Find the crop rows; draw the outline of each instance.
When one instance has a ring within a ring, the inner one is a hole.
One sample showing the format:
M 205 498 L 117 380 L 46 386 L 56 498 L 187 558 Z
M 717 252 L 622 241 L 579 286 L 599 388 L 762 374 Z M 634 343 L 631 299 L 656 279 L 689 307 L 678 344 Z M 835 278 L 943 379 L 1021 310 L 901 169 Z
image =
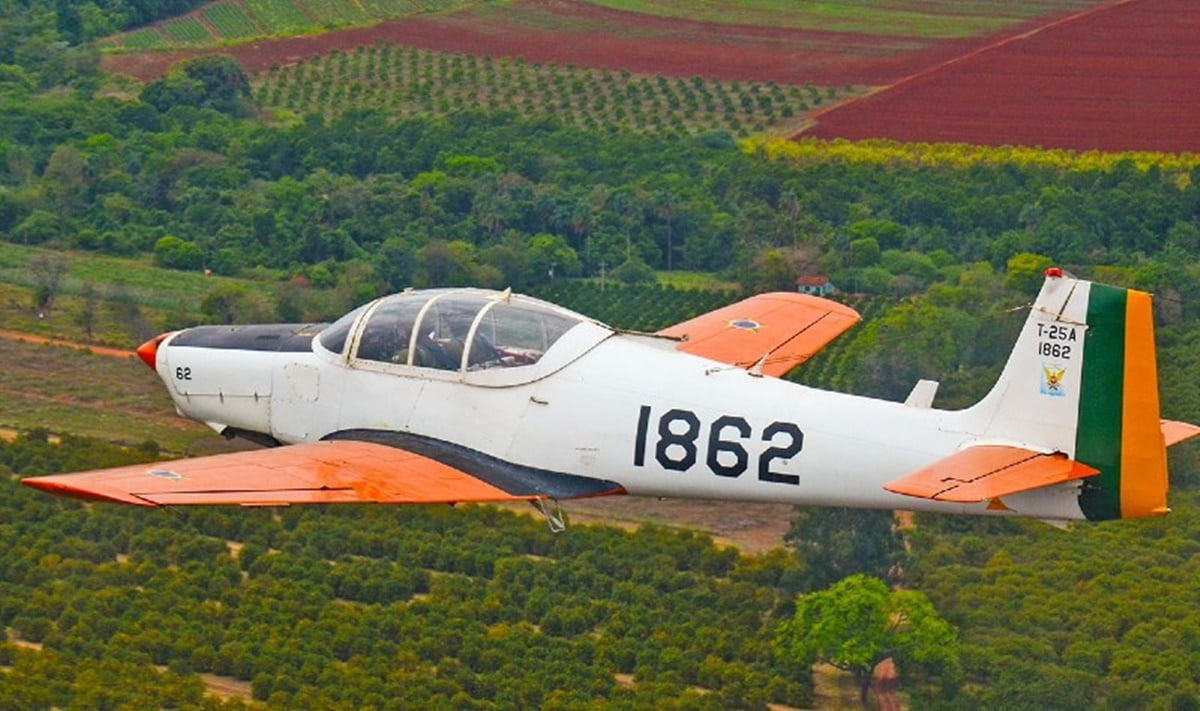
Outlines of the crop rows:
M 221 2 L 207 8 L 201 13 L 203 17 L 223 39 L 243 39 L 256 36 L 261 34 L 257 25 L 246 13 L 241 6 L 232 2 Z
M 306 0 L 303 4 L 307 7 L 308 13 L 320 24 L 328 26 L 364 24 L 369 17 L 362 7 L 356 3 L 343 0 Z
M 854 373 L 847 371 L 847 352 L 869 322 L 884 315 L 895 300 L 886 297 L 872 296 L 846 299 L 846 302 L 858 311 L 862 317 L 862 321 L 831 342 L 798 369 L 790 379 L 809 386 L 845 392 L 854 390 Z
M 194 14 L 168 20 L 104 40 L 101 45 L 108 48 L 137 51 L 170 49 L 236 43 L 261 38 L 313 33 L 329 28 L 367 25 L 380 20 L 393 19 L 431 12 L 440 12 L 476 4 L 470 0 L 361 0 L 348 2 L 343 0 L 224 0 Z
M 603 290 L 593 281 L 566 281 L 545 286 L 535 291 L 534 295 L 596 319 L 617 328 L 647 332 L 654 332 L 737 301 L 742 296 L 735 291 L 676 289 L 653 286 L 636 286 L 610 285 Z M 856 384 L 847 353 L 869 322 L 886 314 L 895 300 L 882 296 L 852 297 L 844 300 L 861 314 L 862 322 L 831 342 L 811 359 L 796 370 L 790 379 L 809 386 L 846 392 L 853 391 Z
M 642 74 L 429 51 L 399 46 L 361 47 L 350 53 L 335 52 L 290 66 L 273 68 L 255 79 L 255 96 L 260 106 L 300 113 L 334 114 L 353 108 L 381 108 L 396 116 L 474 109 L 506 109 L 525 116 L 553 115 L 586 128 L 613 124 L 647 132 L 723 130 L 739 135 L 763 131 L 792 120 L 814 107 L 842 96 L 838 89 L 750 82 L 723 82 L 696 77 L 686 78 Z
M 209 32 L 195 17 L 187 16 L 165 22 L 161 27 L 167 38 L 171 41 L 182 45 L 206 43 L 212 38 Z
M 248 11 L 257 18 L 260 24 L 273 33 L 297 33 L 307 30 L 312 26 L 312 22 L 296 5 L 292 0 L 246 0 L 245 5 Z
M 652 286 L 629 286 L 609 284 L 602 290 L 596 282 L 580 281 L 561 281 L 534 290 L 534 295 L 618 328 L 638 331 L 653 332 L 737 301 L 740 295 L 735 291 L 677 289 Z

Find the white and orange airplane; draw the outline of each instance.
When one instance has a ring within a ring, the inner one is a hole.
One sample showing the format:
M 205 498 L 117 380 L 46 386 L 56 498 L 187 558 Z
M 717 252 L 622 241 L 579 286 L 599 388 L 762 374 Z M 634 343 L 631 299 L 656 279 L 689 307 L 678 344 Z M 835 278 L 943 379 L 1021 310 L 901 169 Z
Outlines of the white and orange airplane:
M 148 506 L 220 504 L 535 502 L 555 528 L 562 527 L 557 501 L 610 494 L 1021 516 L 1054 521 L 1160 516 L 1168 512 L 1166 447 L 1200 433 L 1199 427 L 1160 419 L 1150 294 L 1078 280 L 1051 268 L 997 384 L 978 404 L 958 412 L 931 408 L 936 383 L 922 380 L 903 403 L 817 390 L 779 379 L 859 319 L 851 307 L 791 292 L 759 295 L 653 334 L 623 332 L 550 304 L 515 294 L 474 289 L 410 291 L 375 300 L 329 325 L 201 326 L 163 335 L 137 349 L 141 358 L 163 378 L 179 413 L 223 433 L 271 445 L 266 449 L 89 472 L 24 479 L 25 484 L 58 494 Z

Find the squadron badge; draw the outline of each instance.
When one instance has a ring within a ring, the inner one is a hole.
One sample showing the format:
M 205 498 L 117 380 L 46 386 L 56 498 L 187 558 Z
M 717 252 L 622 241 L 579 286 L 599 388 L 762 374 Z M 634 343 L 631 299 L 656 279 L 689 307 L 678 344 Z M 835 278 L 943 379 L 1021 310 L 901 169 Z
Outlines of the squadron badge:
M 1066 395 L 1063 379 L 1064 380 L 1066 368 L 1058 364 L 1050 363 L 1042 363 L 1042 374 L 1040 390 L 1042 394 L 1054 397 L 1061 397 Z

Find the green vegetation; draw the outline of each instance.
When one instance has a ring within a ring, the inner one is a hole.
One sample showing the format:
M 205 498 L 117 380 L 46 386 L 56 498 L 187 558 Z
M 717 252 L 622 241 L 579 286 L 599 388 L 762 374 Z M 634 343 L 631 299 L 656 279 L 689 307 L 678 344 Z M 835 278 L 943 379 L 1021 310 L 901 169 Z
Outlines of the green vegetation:
M 934 0 L 878 3 L 859 0 L 837 0 L 815 3 L 797 3 L 786 0 L 752 0 L 748 2 L 734 2 L 730 0 L 704 0 L 682 3 L 665 0 L 590 0 L 594 4 L 633 12 L 709 22 L 879 35 L 944 39 L 981 36 L 1048 14 L 1076 11 L 1102 4 L 1097 0 L 1046 0 L 997 4 L 986 2 L 962 2 L 958 0 Z
M 204 20 L 209 23 L 222 39 L 235 41 L 252 37 L 260 36 L 261 32 L 252 18 L 248 15 L 241 5 L 226 1 L 217 3 L 205 9 L 201 14 Z
M 211 40 L 211 36 L 209 32 L 196 18 L 188 16 L 167 21 L 162 24 L 161 28 L 171 46 L 191 46 L 205 44 Z
M 568 535 L 553 535 L 540 519 L 486 507 L 318 507 L 281 510 L 225 508 L 155 512 L 50 499 L 4 477 L 0 499 L 1 623 L 17 641 L 0 644 L 0 707 L 172 707 L 241 708 L 241 702 L 203 698 L 198 671 L 249 682 L 251 695 L 275 708 L 573 708 L 598 705 L 622 708 L 763 708 L 771 702 L 804 707 L 812 692 L 800 670 L 771 653 L 774 612 L 788 597 L 776 584 L 792 564 L 780 555 L 746 558 L 701 536 L 649 526 L 630 533 L 607 527 L 573 527 Z M 35 432 L 0 446 L 0 470 L 21 475 L 147 460 L 154 451 L 124 450 L 69 436 L 57 447 Z M 82 672 L 107 666 L 107 675 Z
M 0 430 L 27 430 L 42 427 L 60 434 L 72 433 L 131 445 L 150 439 L 167 451 L 177 454 L 212 453 L 213 447 L 223 444 L 207 427 L 175 416 L 173 406 L 159 379 L 130 353 L 126 358 L 98 355 L 74 348 L 0 339 L 0 359 L 6 366 L 0 370 Z
M 900 671 L 910 677 L 929 672 L 944 677 L 952 685 L 958 672 L 957 633 L 953 626 L 941 619 L 924 594 L 913 590 L 891 590 L 882 580 L 856 573 L 843 579 L 824 590 L 799 597 L 793 618 L 780 624 L 776 636 L 776 645 L 781 654 L 807 666 L 816 661 L 830 664 L 853 675 L 859 687 L 860 701 L 865 708 L 876 667 L 885 660 L 892 659 Z
M 106 51 L 134 51 L 223 46 L 267 38 L 319 33 L 330 29 L 370 25 L 383 20 L 391 20 L 431 12 L 450 12 L 481 4 L 481 0 L 360 0 L 353 2 L 338 0 L 225 0 L 204 8 L 200 14 L 207 26 L 193 17 L 169 19 L 158 24 L 106 38 L 98 44 Z M 157 17 L 169 17 L 202 3 L 191 2 L 191 7 L 182 7 L 173 12 L 164 13 Z M 111 28 L 106 34 L 129 27 L 129 24 Z
M 965 406 L 991 386 L 1047 262 L 1105 282 L 1155 291 L 1164 415 L 1200 422 L 1200 158 L 839 142 L 788 143 L 735 136 L 755 129 L 670 118 L 668 106 L 719 93 L 718 84 L 496 62 L 461 57 L 374 49 L 332 56 L 249 83 L 222 59 L 187 65 L 141 91 L 95 73 L 96 52 L 80 40 L 134 25 L 132 6 L 75 23 L 68 7 L 21 2 L 0 7 L 0 315 L 5 328 L 131 345 L 142 335 L 199 320 L 324 320 L 378 294 L 416 285 L 511 285 L 623 327 L 652 331 L 763 289 L 792 289 L 797 275 L 828 275 L 866 321 L 792 374 L 808 384 L 901 399 L 919 377 L 941 379 L 938 406 Z M 895 551 L 858 550 L 848 563 L 813 545 L 824 522 L 800 519 L 792 552 L 742 558 L 699 537 L 648 528 L 634 534 L 579 527 L 553 538 L 540 522 L 485 508 L 233 510 L 156 514 L 50 500 L 5 481 L 0 504 L 0 619 L 15 639 L 0 646 L 0 707 L 218 707 L 193 672 L 205 671 L 249 683 L 249 694 L 278 707 L 747 707 L 810 703 L 807 669 L 771 654 L 772 630 L 794 612 L 793 591 L 812 591 L 856 566 L 881 566 Z M 1186 708 L 1197 704 L 1194 548 L 1200 457 L 1194 444 L 1173 450 L 1173 514 L 1165 520 L 1082 527 L 1068 535 L 1031 523 L 917 518 L 901 572 L 959 632 L 963 685 L 930 686 L 901 666 L 901 682 L 919 708 Z M 198 428 L 174 432 L 159 385 L 138 362 L 10 342 L 0 349 L 3 425 L 52 425 L 65 441 L 53 448 L 42 431 L 0 446 L 2 466 L 19 474 L 85 468 L 204 447 Z M 735 113 L 765 95 L 781 117 L 792 88 L 723 86 Z M 618 285 L 611 272 L 644 263 L 667 285 Z M 127 452 L 65 433 L 88 432 L 136 446 Z M 246 3 L 286 19 L 285 5 Z M 279 109 L 272 124 L 257 118 L 263 104 Z M 590 97 L 583 114 L 575 83 Z
M 893 512 L 883 511 L 812 507 L 799 509 L 784 537 L 784 542 L 798 553 L 804 562 L 806 576 L 814 588 L 826 588 L 851 575 L 862 574 L 882 580 L 895 580 L 901 577 L 905 559 L 905 538 Z
M 532 295 L 561 305 L 601 321 L 620 328 L 650 332 L 656 331 L 731 303 L 740 297 L 738 291 L 720 290 L 686 290 L 654 286 L 624 286 L 610 282 L 601 290 L 598 284 L 578 281 L 560 281 L 534 289 Z
M 248 0 L 243 4 L 258 20 L 262 25 L 270 29 L 273 34 L 298 34 L 311 29 L 311 23 L 307 16 L 299 9 L 293 0 Z M 128 47 L 128 39 L 124 42 Z
M 1200 513 L 1195 494 L 1172 490 L 1172 513 L 1164 519 L 1073 527 L 1067 534 L 1033 522 L 982 522 L 918 515 L 909 560 L 909 581 L 927 595 L 942 615 L 959 629 L 964 682 L 962 694 L 954 704 L 913 699 L 924 708 L 1107 708 L 1118 709 L 1189 708 L 1200 698 L 1193 668 L 1185 662 L 1200 653 L 1196 636 L 1197 553 Z
M 725 82 L 697 77 L 679 78 L 567 66 L 437 52 L 392 45 L 376 45 L 346 53 L 336 52 L 292 65 L 273 68 L 255 80 L 255 96 L 259 105 L 282 116 L 315 113 L 330 117 L 355 109 L 379 109 L 397 117 L 456 111 L 507 110 L 528 117 L 555 116 L 558 120 L 587 129 L 616 126 L 647 133 L 700 133 L 717 129 L 739 135 L 793 127 L 802 115 L 814 108 L 844 99 L 851 90 L 752 82 Z

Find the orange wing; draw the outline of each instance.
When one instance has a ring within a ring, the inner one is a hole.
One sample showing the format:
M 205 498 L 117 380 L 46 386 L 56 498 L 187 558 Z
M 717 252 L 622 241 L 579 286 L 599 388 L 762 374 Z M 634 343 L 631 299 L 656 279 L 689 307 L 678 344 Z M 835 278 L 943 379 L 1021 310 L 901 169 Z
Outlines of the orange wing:
M 431 452 L 433 456 L 378 442 L 341 439 L 168 462 L 24 479 L 22 483 L 48 492 L 81 498 L 148 506 L 211 504 L 276 505 L 299 503 L 446 503 L 550 499 L 625 493 L 620 486 L 606 481 L 521 467 L 449 444 L 421 439 L 418 448 Z
M 805 361 L 836 337 L 860 320 L 859 314 L 848 306 L 826 299 L 797 293 L 779 292 L 758 295 L 659 331 L 659 335 L 681 339 L 678 350 L 740 367 L 750 368 L 761 362 L 761 373 L 778 377 Z
M 1192 424 L 1179 421 L 1161 420 L 1161 428 L 1164 438 L 1165 446 L 1169 447 L 1183 441 L 1200 434 L 1200 427 Z
M 1045 454 L 1016 447 L 987 445 L 970 447 L 884 486 L 889 491 L 916 497 L 950 502 L 973 503 L 1087 477 L 1099 473 L 1096 469 L 1070 459 L 1061 453 Z

